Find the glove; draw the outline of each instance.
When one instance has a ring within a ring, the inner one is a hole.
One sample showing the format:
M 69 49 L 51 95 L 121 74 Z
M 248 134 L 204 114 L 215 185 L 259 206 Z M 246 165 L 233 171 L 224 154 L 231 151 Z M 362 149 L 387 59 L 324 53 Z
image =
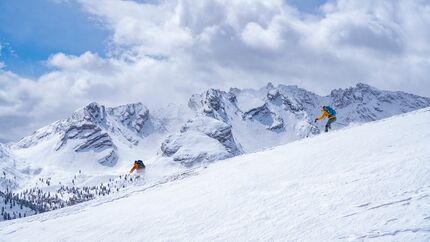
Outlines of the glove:
M 317 122 L 317 118 L 313 121 L 316 123 Z

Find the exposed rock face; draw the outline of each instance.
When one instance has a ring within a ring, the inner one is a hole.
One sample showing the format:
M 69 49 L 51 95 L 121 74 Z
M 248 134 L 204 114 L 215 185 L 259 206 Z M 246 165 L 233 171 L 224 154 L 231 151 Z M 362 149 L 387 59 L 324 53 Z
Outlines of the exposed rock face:
M 193 95 L 189 101 L 189 107 L 196 111 L 202 112 L 206 116 L 214 118 L 224 122 L 228 122 L 229 117 L 225 109 L 226 105 L 234 105 L 234 95 L 230 95 L 222 91 L 213 89 L 209 89 L 209 90 L 202 94 L 198 95 Z
M 262 105 L 264 106 L 258 107 L 257 107 L 248 111 L 243 114 L 243 119 L 247 119 L 260 122 L 263 125 L 269 130 L 280 132 L 284 131 L 284 120 L 279 116 L 275 113 L 273 112 L 269 109 L 267 104 Z
M 430 99 L 402 92 L 393 92 L 380 90 L 365 84 L 359 83 L 354 87 L 343 89 L 337 89 L 332 91 L 329 97 L 332 99 L 333 106 L 340 109 L 346 123 L 353 122 L 365 122 L 372 121 L 398 114 L 407 112 L 430 106 Z
M 94 102 L 89 104 L 83 109 L 83 119 L 93 123 L 102 124 L 106 123 L 106 108 L 102 105 L 98 105 L 100 104 Z
M 210 137 L 216 140 L 222 144 L 226 149 L 230 153 L 234 155 L 241 154 L 240 150 L 234 140 L 231 129 L 232 127 L 225 123 L 218 120 L 203 116 L 199 116 L 194 119 L 189 121 L 185 124 L 181 130 L 181 133 L 184 133 L 190 130 L 193 130 L 201 132 Z
M 108 113 L 124 126 L 136 133 L 142 134 L 145 125 L 149 120 L 149 110 L 144 106 L 140 103 L 135 103 L 137 104 L 124 105 L 113 108 L 108 108 Z
M 269 146 L 284 143 L 289 140 L 305 137 L 309 135 L 318 133 L 319 129 L 312 122 L 315 116 L 318 112 L 322 97 L 295 86 L 285 86 L 281 85 L 276 87 L 269 83 L 266 87 L 259 90 L 251 90 L 247 89 L 243 90 L 233 88 L 228 92 L 212 89 L 200 95 L 193 95 L 189 102 L 189 106 L 198 113 L 204 115 L 214 118 L 231 126 L 237 142 L 245 146 L 246 150 L 251 151 L 256 150 L 258 145 L 254 144 L 250 146 L 241 142 L 246 138 L 248 143 L 251 137 L 244 137 L 243 132 L 256 134 L 254 136 L 255 143 L 265 143 L 269 138 Z
M 115 150 L 111 150 L 108 154 L 108 155 L 101 157 L 103 158 L 98 159 L 98 162 L 102 165 L 111 167 L 115 165 L 118 159 L 118 155 L 116 151 Z
M 171 135 L 162 143 L 161 148 L 164 156 L 173 157 L 173 160 L 188 166 L 192 165 L 198 162 L 206 161 L 210 161 L 228 158 L 242 153 L 235 141 L 231 131 L 231 126 L 225 123 L 210 117 L 204 116 L 200 116 L 188 121 L 182 128 L 178 134 Z
M 95 158 L 101 164 L 105 166 L 114 166 L 119 158 L 118 150 L 115 144 L 119 140 L 124 139 L 132 145 L 137 145 L 140 138 L 145 136 L 145 127 L 153 128 L 148 109 L 140 103 L 119 106 L 112 108 L 107 108 L 104 106 L 93 102 L 81 109 L 76 111 L 68 118 L 58 121 L 39 130 L 15 144 L 13 147 L 18 148 L 28 148 L 36 145 L 44 141 L 54 138 L 58 139 L 57 143 L 54 148 L 55 152 L 60 152 L 67 147 L 78 153 L 93 152 L 97 154 Z M 71 147 L 68 147 L 70 143 Z

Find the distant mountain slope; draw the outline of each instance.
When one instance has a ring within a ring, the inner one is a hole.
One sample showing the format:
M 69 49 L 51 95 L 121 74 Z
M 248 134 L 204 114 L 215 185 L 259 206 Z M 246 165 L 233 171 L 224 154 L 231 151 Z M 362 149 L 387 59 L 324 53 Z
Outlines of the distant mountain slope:
M 153 186 L 149 189 L 145 186 L 110 197 L 75 206 L 14 221 L 0 222 L 0 237 L 6 241 L 60 241 L 81 240 L 120 241 L 125 239 L 129 241 L 237 241 L 374 241 L 427 241 L 430 237 L 430 139 L 430 108 L 317 136 L 267 150 L 237 157 L 216 163 L 180 180 Z
M 91 152 L 98 155 L 95 157 L 99 163 L 105 166 L 114 166 L 118 160 L 118 148 L 116 143 L 119 142 L 132 146 L 137 146 L 143 138 L 157 132 L 161 132 L 165 131 L 165 127 L 155 118 L 150 115 L 148 109 L 140 103 L 126 105 L 113 108 L 107 108 L 96 103 L 90 103 L 89 105 L 75 112 L 68 118 L 56 122 L 37 131 L 32 135 L 24 138 L 11 147 L 16 149 L 33 147 L 50 139 L 56 139 L 52 152 L 61 152 L 64 150 L 71 150 L 77 153 Z
M 327 96 L 321 96 L 296 86 L 279 85 L 275 87 L 271 83 L 257 90 L 232 88 L 228 92 L 212 89 L 200 94 L 193 95 L 189 101 L 188 108 L 171 105 L 164 109 L 151 111 L 141 103 L 129 104 L 111 108 L 97 103 L 92 103 L 76 111 L 70 116 L 40 129 L 16 143 L 2 146 L 4 167 L 11 167 L 14 161 L 19 161 L 19 171 L 14 172 L 19 178 L 34 174 L 44 174 L 53 169 L 75 172 L 79 169 L 101 171 L 108 170 L 112 167 L 123 171 L 135 159 L 148 159 L 161 156 L 188 166 L 201 162 L 208 162 L 218 160 L 283 144 L 320 133 L 325 122 L 313 123 L 314 118 L 320 115 L 321 105 L 331 105 L 337 110 L 338 119 L 333 128 L 343 127 L 352 122 L 359 123 L 376 120 L 430 106 L 430 98 L 422 97 L 402 92 L 383 91 L 360 83 L 355 87 L 334 90 Z

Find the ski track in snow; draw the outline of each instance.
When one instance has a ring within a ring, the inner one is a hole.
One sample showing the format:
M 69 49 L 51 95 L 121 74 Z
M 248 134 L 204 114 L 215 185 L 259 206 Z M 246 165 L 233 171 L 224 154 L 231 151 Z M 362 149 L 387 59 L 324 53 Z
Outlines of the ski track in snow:
M 0 223 L 0 241 L 245 241 L 430 241 L 430 141 L 430 108 L 419 111 L 314 137 L 263 151 L 213 163 L 207 169 L 197 168 L 166 177 L 158 181 L 128 188 L 117 194 L 34 216 Z

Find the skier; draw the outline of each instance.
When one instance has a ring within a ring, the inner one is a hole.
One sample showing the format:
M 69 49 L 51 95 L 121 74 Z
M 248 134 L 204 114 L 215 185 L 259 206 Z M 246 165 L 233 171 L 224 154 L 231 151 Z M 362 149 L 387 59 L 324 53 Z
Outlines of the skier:
M 131 170 L 130 169 L 130 174 L 134 172 L 136 169 L 138 173 L 142 173 L 145 169 L 145 167 L 144 163 L 140 160 L 136 160 L 134 163 L 134 164 Z
M 322 115 L 318 118 L 315 119 L 315 123 L 316 122 L 325 118 L 326 116 L 328 119 L 328 121 L 326 125 L 325 126 L 325 132 L 328 132 L 328 129 L 331 129 L 331 124 L 336 121 L 336 112 L 332 107 L 328 106 L 323 106 L 321 112 L 322 110 Z

